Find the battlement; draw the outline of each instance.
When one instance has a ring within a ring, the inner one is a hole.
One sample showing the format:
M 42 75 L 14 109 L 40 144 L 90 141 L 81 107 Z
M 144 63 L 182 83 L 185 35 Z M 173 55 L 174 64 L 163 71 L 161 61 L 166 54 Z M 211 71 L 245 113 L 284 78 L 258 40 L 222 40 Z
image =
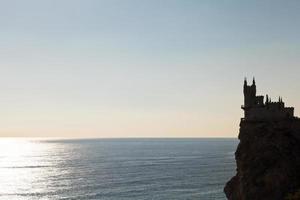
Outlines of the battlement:
M 245 104 L 240 107 L 244 110 L 244 116 L 243 120 L 261 120 L 259 121 L 279 120 L 289 118 L 295 118 L 294 115 L 294 108 L 292 107 L 285 107 L 285 103 L 283 102 L 281 97 L 280 96 L 278 102 L 273 102 L 266 94 L 266 100 L 264 103 L 264 96 L 256 96 L 256 86 L 255 79 L 253 79 L 252 85 L 248 85 L 246 80 L 245 78 L 244 85 L 244 103 Z

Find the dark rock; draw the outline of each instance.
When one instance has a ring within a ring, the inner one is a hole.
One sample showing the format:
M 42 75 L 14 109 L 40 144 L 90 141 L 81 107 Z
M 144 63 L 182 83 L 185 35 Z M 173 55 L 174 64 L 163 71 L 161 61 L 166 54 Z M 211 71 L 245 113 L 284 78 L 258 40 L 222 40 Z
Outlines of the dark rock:
M 292 198 L 293 195 L 300 191 L 300 119 L 296 118 L 291 119 L 285 119 L 278 121 L 257 121 L 241 120 L 239 136 L 240 142 L 235 153 L 237 168 L 237 174 L 225 185 L 224 192 L 229 200 L 273 200 L 296 199 L 300 198 Z

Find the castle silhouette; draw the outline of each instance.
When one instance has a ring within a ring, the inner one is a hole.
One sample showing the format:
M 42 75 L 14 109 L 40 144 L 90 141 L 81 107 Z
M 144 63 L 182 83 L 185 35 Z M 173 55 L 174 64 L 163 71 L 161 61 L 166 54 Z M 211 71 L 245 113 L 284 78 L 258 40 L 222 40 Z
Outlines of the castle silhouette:
M 283 102 L 281 97 L 279 97 L 279 101 L 277 102 L 272 102 L 270 98 L 266 94 L 266 100 L 264 103 L 264 96 L 256 96 L 256 85 L 254 77 L 253 80 L 252 85 L 248 85 L 247 83 L 247 79 L 245 78 L 244 82 L 244 86 L 243 90 L 244 94 L 244 105 L 242 105 L 242 109 L 244 110 L 244 116 L 243 120 L 252 121 L 250 120 L 259 121 L 267 121 L 271 120 L 273 121 L 285 119 L 294 118 L 294 108 L 292 107 L 285 107 L 285 103 Z

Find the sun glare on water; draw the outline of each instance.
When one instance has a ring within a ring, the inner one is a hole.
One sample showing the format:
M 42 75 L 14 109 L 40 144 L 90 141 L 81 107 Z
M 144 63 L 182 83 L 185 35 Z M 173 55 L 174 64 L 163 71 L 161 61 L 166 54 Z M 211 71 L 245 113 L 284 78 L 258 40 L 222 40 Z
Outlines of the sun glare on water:
M 47 160 L 41 158 L 43 158 L 51 153 L 53 149 L 53 145 L 42 142 L 38 140 L 21 138 L 1 138 L 0 143 L 0 199 L 10 197 L 9 199 L 12 200 L 16 199 L 20 200 L 24 199 L 28 199 L 28 196 L 35 196 L 34 200 L 35 199 L 39 199 L 39 195 L 46 192 L 48 186 L 43 184 L 40 180 L 45 179 L 51 172 L 51 165 L 53 165 L 51 158 Z
M 14 159 L 18 157 L 21 157 L 28 154 L 32 153 L 35 149 L 36 145 L 35 146 L 33 142 L 30 142 L 30 140 L 24 139 L 4 138 L 5 139 L 0 139 L 0 155 L 2 159 L 0 160 L 1 164 L 9 164 L 7 161 L 13 161 L 9 159 Z M 4 161 L 3 158 L 4 158 L 6 162 L 4 163 L 2 162 Z

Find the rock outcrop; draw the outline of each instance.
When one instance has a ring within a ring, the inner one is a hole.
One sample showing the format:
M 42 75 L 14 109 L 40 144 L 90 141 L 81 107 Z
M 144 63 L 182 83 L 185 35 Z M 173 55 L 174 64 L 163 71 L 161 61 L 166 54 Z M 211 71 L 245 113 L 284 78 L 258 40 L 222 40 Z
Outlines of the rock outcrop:
M 277 121 L 254 121 L 241 119 L 239 137 L 240 142 L 235 153 L 237 168 L 237 174 L 225 185 L 224 192 L 229 200 L 271 200 L 300 199 L 300 124 L 300 119 L 296 118 L 284 119 Z

